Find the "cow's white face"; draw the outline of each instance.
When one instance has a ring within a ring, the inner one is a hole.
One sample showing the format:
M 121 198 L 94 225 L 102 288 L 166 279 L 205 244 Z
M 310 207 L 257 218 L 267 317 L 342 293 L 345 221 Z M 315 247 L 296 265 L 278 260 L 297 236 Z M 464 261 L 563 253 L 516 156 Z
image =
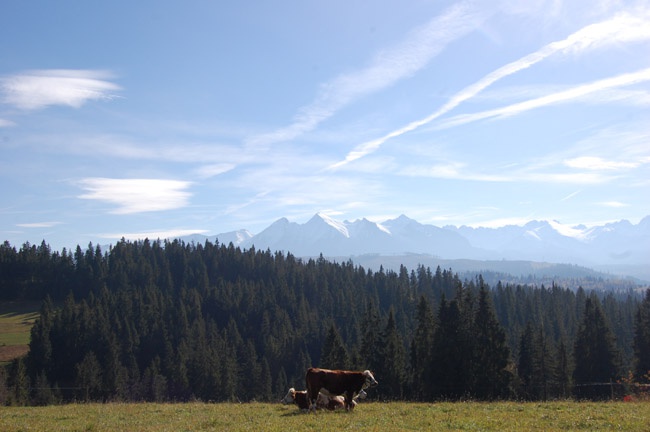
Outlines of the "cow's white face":
M 367 395 L 367 394 L 364 390 L 360 390 L 360 391 L 356 397 L 358 399 L 366 399 Z
M 295 388 L 290 388 L 287 394 L 286 395 L 281 401 L 283 404 L 289 404 L 294 402 L 295 396 L 295 392 L 296 394 Z
M 363 389 L 376 386 L 378 383 L 375 379 L 373 375 L 369 370 L 365 370 L 363 373 L 365 377 L 365 382 L 363 386 Z

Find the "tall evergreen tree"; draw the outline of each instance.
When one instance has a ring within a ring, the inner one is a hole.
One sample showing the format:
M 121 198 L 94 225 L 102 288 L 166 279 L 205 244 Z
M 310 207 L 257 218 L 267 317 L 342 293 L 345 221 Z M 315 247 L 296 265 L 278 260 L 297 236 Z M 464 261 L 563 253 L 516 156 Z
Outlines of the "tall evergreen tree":
M 391 307 L 382 335 L 382 349 L 381 362 L 376 371 L 377 374 L 382 377 L 382 386 L 378 391 L 384 398 L 393 399 L 402 399 L 406 380 L 406 355 L 404 346 L 401 338 L 397 330 L 396 322 L 393 309 Z
M 369 300 L 367 304 L 361 325 L 362 336 L 360 354 L 363 359 L 365 364 L 360 366 L 364 369 L 376 370 L 379 365 L 379 360 L 381 357 L 381 336 L 380 332 L 381 324 L 381 319 L 378 311 L 373 301 Z
M 635 317 L 634 330 L 634 345 L 635 367 L 635 377 L 639 382 L 650 383 L 650 288 L 645 293 L 645 297 L 641 303 Z
M 576 396 L 580 398 L 605 398 L 609 396 L 609 389 L 598 385 L 609 383 L 619 377 L 618 362 L 619 357 L 613 334 L 609 328 L 597 297 L 592 295 L 586 299 L 583 319 L 576 338 L 574 353 L 575 368 L 573 374 L 573 379 L 576 386 Z
M 517 370 L 521 385 L 522 396 L 526 399 L 533 399 L 533 386 L 536 367 L 536 358 L 534 338 L 534 329 L 529 320 L 520 339 L 518 365 Z
M 333 369 L 348 369 L 350 364 L 350 358 L 340 335 L 334 323 L 332 323 L 327 333 L 323 346 L 320 365 L 324 368 Z
M 557 386 L 556 393 L 559 398 L 567 398 L 571 392 L 572 386 L 572 372 L 571 356 L 563 337 L 558 344 L 555 367 L 555 375 L 557 382 Z
M 29 393 L 30 381 L 23 358 L 18 358 L 12 362 L 10 376 L 12 377 L 10 385 L 9 401 L 11 406 L 26 406 L 29 402 Z
M 467 394 L 470 355 L 467 344 L 467 337 L 463 330 L 464 329 L 457 301 L 448 302 L 443 295 L 440 303 L 437 321 L 439 325 L 435 328 L 430 367 L 432 375 L 432 392 L 434 398 L 449 399 L 458 399 Z
M 76 379 L 75 384 L 79 391 L 78 395 L 82 401 L 91 401 L 98 400 L 98 397 L 102 389 L 102 370 L 99 361 L 92 350 L 85 355 L 83 359 L 76 367 Z
M 435 319 L 430 304 L 424 296 L 421 296 L 418 304 L 416 317 L 417 321 L 417 327 L 411 344 L 410 359 L 412 390 L 412 397 L 418 400 L 428 400 L 432 398 L 432 386 L 431 365 L 432 347 L 434 339 L 435 325 Z
M 496 318 L 492 304 L 489 291 L 481 279 L 477 309 L 473 325 L 472 335 L 474 350 L 472 369 L 472 392 L 478 399 L 490 399 L 507 397 L 511 376 L 507 368 L 510 356 L 510 350 L 506 343 L 505 333 Z

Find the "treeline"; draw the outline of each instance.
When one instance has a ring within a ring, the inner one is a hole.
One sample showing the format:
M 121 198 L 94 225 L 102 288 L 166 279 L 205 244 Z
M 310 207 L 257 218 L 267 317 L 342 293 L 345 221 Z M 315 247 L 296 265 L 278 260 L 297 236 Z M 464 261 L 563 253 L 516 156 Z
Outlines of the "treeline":
M 76 401 L 221 401 L 278 400 L 289 387 L 304 388 L 304 373 L 309 366 L 373 370 L 380 384 L 368 396 L 381 400 L 542 399 L 572 397 L 610 397 L 611 390 L 593 384 L 647 382 L 650 369 L 650 293 L 600 293 L 566 289 L 497 284 L 491 289 L 480 276 L 464 281 L 450 270 L 423 268 L 372 272 L 350 262 L 334 263 L 321 258 L 303 261 L 291 255 L 212 243 L 188 244 L 179 241 L 129 242 L 122 240 L 106 252 L 90 244 L 86 250 L 52 252 L 45 242 L 38 246 L 25 244 L 18 250 L 5 242 L 0 248 L 0 300 L 43 300 L 40 316 L 32 330 L 29 354 L 0 371 L 0 402 L 12 404 L 43 404 Z

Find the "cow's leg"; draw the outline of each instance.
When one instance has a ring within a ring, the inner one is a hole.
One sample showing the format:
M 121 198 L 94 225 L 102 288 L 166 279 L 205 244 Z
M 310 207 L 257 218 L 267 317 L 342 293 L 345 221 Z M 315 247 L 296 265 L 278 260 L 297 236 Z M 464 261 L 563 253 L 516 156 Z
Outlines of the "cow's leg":
M 354 392 L 350 390 L 349 390 L 345 392 L 345 408 L 348 412 L 349 411 L 352 409 L 352 401 Z
M 318 386 L 310 386 L 308 385 L 307 393 L 309 405 L 309 411 L 312 411 L 316 412 L 318 395 L 319 395 L 320 389 Z

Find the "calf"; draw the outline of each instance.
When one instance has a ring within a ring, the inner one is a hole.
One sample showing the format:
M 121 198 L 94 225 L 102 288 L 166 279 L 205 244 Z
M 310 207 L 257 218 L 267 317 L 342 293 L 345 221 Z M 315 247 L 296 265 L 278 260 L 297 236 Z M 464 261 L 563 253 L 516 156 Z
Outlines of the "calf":
M 285 404 L 294 403 L 298 406 L 299 409 L 303 410 L 309 409 L 309 403 L 307 395 L 307 391 L 297 391 L 293 388 L 290 388 L 288 392 L 282 400 L 281 398 L 281 402 Z
M 285 404 L 295 403 L 301 411 L 309 409 L 309 402 L 306 390 L 298 391 L 293 388 L 290 388 L 287 394 L 280 401 Z M 319 409 L 324 409 L 333 410 L 344 407 L 344 398 L 340 396 L 329 397 L 319 392 L 316 403 L 316 407 Z

